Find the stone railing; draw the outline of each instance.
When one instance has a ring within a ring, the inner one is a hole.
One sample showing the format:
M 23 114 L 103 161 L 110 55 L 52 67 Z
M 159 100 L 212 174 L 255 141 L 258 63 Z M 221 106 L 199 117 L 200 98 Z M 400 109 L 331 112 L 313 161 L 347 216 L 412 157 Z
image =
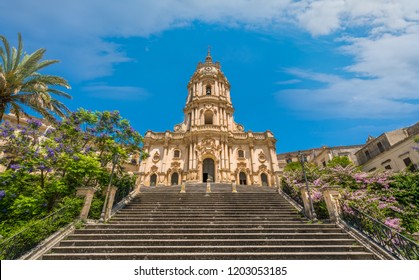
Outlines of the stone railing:
M 246 139 L 248 138 L 248 134 L 243 132 L 243 133 L 238 132 L 240 133 L 235 132 L 234 134 L 233 132 L 233 138 L 236 139 Z
M 263 140 L 267 138 L 268 137 L 264 134 L 266 133 L 253 133 L 254 138 L 258 140 Z
M 342 202 L 341 195 L 339 191 L 339 187 L 324 187 L 315 189 L 321 192 L 326 206 L 330 221 L 335 223 L 349 232 L 354 237 L 363 244 L 367 246 L 375 255 L 382 259 L 419 259 L 419 247 L 418 243 L 400 234 L 393 229 L 389 228 L 381 222 L 354 208 L 345 211 L 344 203 Z M 299 193 L 298 197 L 294 197 L 287 192 L 286 188 L 279 189 L 279 193 L 284 192 L 287 197 L 303 207 L 302 211 L 306 217 L 312 220 L 316 220 L 316 214 L 310 205 L 309 196 L 305 185 L 297 191 Z M 310 186 L 310 192 L 316 188 Z
M 198 131 L 199 130 L 209 130 L 218 131 L 220 130 L 220 126 L 218 125 L 217 125 L 205 124 L 207 125 L 197 126 Z

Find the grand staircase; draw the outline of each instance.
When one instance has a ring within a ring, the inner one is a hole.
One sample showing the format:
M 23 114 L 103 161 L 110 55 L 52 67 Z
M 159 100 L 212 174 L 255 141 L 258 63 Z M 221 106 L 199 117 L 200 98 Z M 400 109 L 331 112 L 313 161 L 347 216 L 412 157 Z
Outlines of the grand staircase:
M 231 193 L 231 185 L 213 185 L 211 193 L 205 194 L 206 187 L 202 184 L 188 186 L 185 193 L 180 193 L 180 187 L 155 187 L 143 188 L 140 193 L 131 203 L 114 215 L 107 224 L 88 224 L 85 228 L 76 230 L 48 253 L 43 255 L 42 259 L 111 259 L 115 260 L 146 259 L 218 259 L 286 259 L 290 260 L 317 259 L 373 259 L 374 255 L 367 250 L 336 225 L 327 223 L 312 223 L 304 217 L 272 187 L 238 186 L 237 193 Z

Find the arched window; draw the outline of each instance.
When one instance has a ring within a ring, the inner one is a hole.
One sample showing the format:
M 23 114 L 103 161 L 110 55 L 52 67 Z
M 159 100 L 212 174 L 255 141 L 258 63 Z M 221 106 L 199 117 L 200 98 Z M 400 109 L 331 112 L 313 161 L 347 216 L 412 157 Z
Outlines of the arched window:
M 180 156 L 180 150 L 175 150 L 174 153 L 174 158 L 179 158 Z
M 238 157 L 240 158 L 244 158 L 244 151 L 242 150 L 238 150 Z
M 213 112 L 211 111 L 206 111 L 204 114 L 204 124 L 213 124 Z
M 211 87 L 212 86 L 208 85 L 206 87 L 206 95 L 211 95 Z

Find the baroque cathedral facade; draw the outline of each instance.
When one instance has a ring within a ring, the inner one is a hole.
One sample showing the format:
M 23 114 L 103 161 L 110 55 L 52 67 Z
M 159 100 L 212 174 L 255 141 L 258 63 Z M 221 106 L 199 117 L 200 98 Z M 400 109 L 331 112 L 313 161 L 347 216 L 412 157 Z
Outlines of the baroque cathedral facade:
M 270 131 L 259 133 L 244 131 L 244 127 L 240 124 L 235 122 L 233 116 L 234 111 L 230 94 L 230 85 L 218 62 L 214 62 L 209 51 L 204 63 L 199 62 L 196 69 L 187 86 L 188 93 L 184 113 L 184 121 L 174 126 L 174 131 L 159 132 L 147 131 L 144 137 L 144 151 L 148 153 L 149 157 L 141 162 L 139 172 L 139 183 L 143 186 L 178 185 L 182 183 L 193 184 L 206 182 L 223 183 L 235 183 L 243 185 L 260 185 L 275 186 L 279 177 L 279 170 L 275 146 L 276 140 Z

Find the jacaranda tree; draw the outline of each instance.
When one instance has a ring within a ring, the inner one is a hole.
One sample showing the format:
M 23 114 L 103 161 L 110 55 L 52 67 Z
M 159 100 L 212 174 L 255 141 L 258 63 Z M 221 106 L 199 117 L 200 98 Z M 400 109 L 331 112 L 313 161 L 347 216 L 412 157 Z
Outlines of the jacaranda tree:
M 123 168 L 123 163 L 127 161 L 132 154 L 142 155 L 142 138 L 118 112 L 93 112 L 80 109 L 59 121 L 54 121 L 51 126 L 45 129 L 38 120 L 29 119 L 26 125 L 21 125 L 14 126 L 6 121 L 0 127 L 0 151 L 3 155 L 0 159 L 0 163 L 9 168 L 4 172 L 0 173 L 0 235 L 7 234 L 1 230 L 30 220 L 49 213 L 58 207 L 65 198 L 74 197 L 77 187 L 92 187 L 97 189 L 97 194 L 102 194 L 104 189 L 109 184 L 110 169 L 114 155 L 118 155 L 117 169 L 112 182 L 114 186 L 128 189 L 132 188 L 135 181 Z

